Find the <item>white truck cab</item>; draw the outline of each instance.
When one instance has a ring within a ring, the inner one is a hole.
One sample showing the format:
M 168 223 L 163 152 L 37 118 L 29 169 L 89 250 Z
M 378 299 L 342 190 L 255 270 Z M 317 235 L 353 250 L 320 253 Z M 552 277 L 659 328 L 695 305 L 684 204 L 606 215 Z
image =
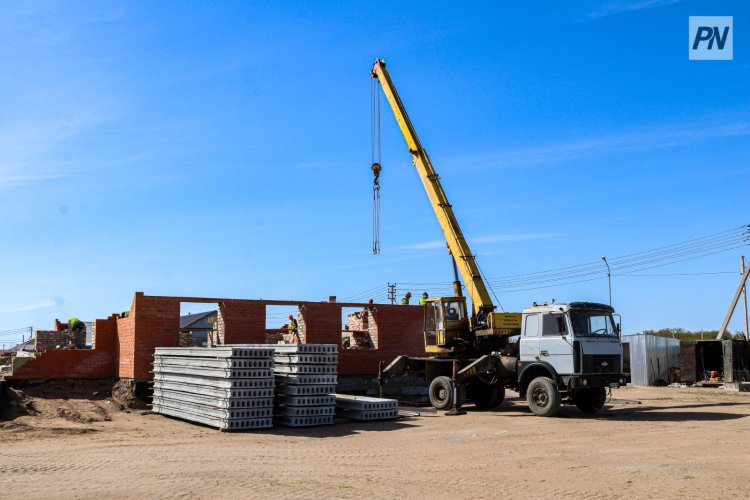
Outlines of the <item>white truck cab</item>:
M 615 388 L 625 384 L 622 367 L 622 346 L 620 338 L 620 325 L 615 321 L 613 308 L 608 305 L 589 302 L 537 304 L 523 310 L 521 337 L 518 343 L 518 389 L 521 396 L 526 396 L 532 411 L 540 415 L 548 415 L 556 412 L 561 402 L 574 404 L 584 411 L 595 411 L 603 406 L 607 388 Z M 557 394 L 549 394 L 553 386 Z

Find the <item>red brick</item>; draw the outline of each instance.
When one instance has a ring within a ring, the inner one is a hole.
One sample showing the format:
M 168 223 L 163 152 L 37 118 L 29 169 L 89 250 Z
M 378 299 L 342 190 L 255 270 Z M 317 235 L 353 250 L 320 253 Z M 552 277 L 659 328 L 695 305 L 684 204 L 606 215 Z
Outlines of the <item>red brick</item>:
M 265 319 L 267 305 L 282 305 L 277 301 L 183 297 L 147 296 L 141 292 L 136 292 L 128 316 L 123 318 L 115 314 L 104 320 L 95 320 L 94 350 L 49 351 L 28 363 L 14 374 L 13 378 L 103 378 L 116 377 L 140 379 L 150 379 L 154 347 L 179 345 L 179 318 L 181 302 L 219 303 L 219 325 L 224 343 L 264 343 L 266 338 Z M 422 327 L 423 308 L 384 304 L 375 304 L 370 317 L 370 333 L 378 349 L 364 350 L 344 350 L 340 352 L 339 373 L 343 375 L 375 375 L 380 361 L 389 362 L 400 354 L 424 355 Z M 333 302 L 289 302 L 300 307 L 299 323 L 301 336 L 306 343 L 323 343 L 340 345 L 342 327 L 341 304 Z M 368 304 L 346 304 L 347 307 L 358 306 L 364 307 Z

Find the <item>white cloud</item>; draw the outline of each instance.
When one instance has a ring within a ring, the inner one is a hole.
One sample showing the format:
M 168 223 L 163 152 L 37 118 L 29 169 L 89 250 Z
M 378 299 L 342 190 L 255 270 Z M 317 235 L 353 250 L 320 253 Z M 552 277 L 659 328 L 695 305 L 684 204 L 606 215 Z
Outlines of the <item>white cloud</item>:
M 684 146 L 698 143 L 727 138 L 750 136 L 750 123 L 736 121 L 710 128 L 680 125 L 674 125 L 657 128 L 645 129 L 619 134 L 529 148 L 503 151 L 477 158 L 466 158 L 454 159 L 449 162 L 455 165 L 465 165 L 470 164 L 482 167 L 515 166 L 520 165 L 561 162 L 618 153 L 631 153 Z M 715 123 L 722 123 L 722 120 L 716 119 Z
M 63 174 L 48 174 L 26 175 L 18 174 L 20 175 L 4 175 L 0 174 L 0 187 L 11 187 L 35 184 L 43 182 L 59 180 L 70 176 Z
M 50 308 L 59 305 L 54 301 L 46 301 L 46 302 L 12 306 L 0 309 L 0 314 L 7 314 L 37 310 Z
M 495 243 L 508 243 L 548 238 L 554 236 L 552 233 L 509 233 L 505 234 L 486 235 L 467 239 L 468 244 L 472 246 Z M 394 249 L 401 250 L 423 250 L 446 249 L 446 244 L 445 240 L 434 240 L 432 241 L 421 242 L 394 247 Z
M 588 19 L 596 19 L 627 12 L 637 11 L 661 7 L 678 3 L 682 0 L 639 0 L 641 1 L 618 2 L 610 2 L 598 9 L 587 14 Z

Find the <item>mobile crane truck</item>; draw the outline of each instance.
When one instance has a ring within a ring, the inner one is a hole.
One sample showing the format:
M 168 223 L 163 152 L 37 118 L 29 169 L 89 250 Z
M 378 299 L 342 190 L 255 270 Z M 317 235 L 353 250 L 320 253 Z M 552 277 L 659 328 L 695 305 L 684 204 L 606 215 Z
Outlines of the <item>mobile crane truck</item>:
M 383 60 L 376 59 L 370 75 L 377 79 L 391 107 L 443 232 L 452 261 L 454 274 L 454 296 L 430 298 L 424 306 L 424 337 L 426 357 L 399 356 L 389 364 L 380 362 L 378 379 L 382 396 L 383 386 L 393 376 L 406 373 L 420 375 L 429 383 L 429 401 L 436 409 L 459 413 L 461 405 L 469 399 L 479 409 L 497 408 L 504 399 L 506 387 L 517 391 L 521 397 L 525 397 L 532 412 L 539 416 L 554 416 L 562 404 L 573 404 L 587 414 L 603 408 L 608 390 L 625 385 L 622 362 L 621 328 L 610 305 L 588 302 L 553 303 L 535 304 L 519 313 L 497 313 L 486 286 L 434 168 L 412 125 Z M 467 311 L 467 301 L 463 294 L 459 273 L 471 301 L 471 312 Z M 372 168 L 377 180 L 381 167 L 375 162 Z

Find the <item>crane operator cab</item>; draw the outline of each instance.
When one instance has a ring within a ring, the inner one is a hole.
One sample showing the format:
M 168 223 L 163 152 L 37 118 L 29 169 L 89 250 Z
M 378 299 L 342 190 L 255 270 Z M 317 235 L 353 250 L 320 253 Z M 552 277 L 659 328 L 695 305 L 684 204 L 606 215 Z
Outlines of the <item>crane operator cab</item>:
M 469 332 L 469 319 L 467 315 L 466 297 L 451 297 L 429 298 L 424 307 L 424 331 L 426 352 L 448 352 L 463 341 L 468 340 L 467 336 Z

